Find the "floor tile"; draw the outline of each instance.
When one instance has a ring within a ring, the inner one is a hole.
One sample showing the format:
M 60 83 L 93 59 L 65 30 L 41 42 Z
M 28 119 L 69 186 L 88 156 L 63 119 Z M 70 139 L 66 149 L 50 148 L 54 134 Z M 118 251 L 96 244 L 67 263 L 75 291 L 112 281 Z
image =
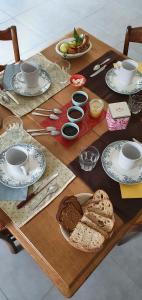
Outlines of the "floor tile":
M 6 296 L 0 288 L 0 300 L 9 300 Z
M 40 300 L 48 291 L 52 287 L 52 283 L 49 280 L 34 262 L 32 259 L 24 250 L 19 253 L 15 255 L 11 254 L 7 248 L 1 240 L 0 243 L 0 252 L 1 268 L 2 272 L 0 272 L 0 287 L 8 298 L 10 300 Z
M 130 279 L 110 257 L 107 257 L 96 270 L 88 279 L 78 291 L 71 299 L 74 300 L 101 300 L 122 300 L 126 299 L 133 300 L 142 300 L 142 290 L 137 287 L 135 283 Z M 43 298 L 42 300 L 54 300 L 59 299 L 57 300 L 62 300 L 65 298 L 53 287 Z
M 22 1 L 12 0 L 0 0 L 0 7 L 3 11 L 7 11 L 8 14 L 12 17 L 16 16 L 17 14 L 22 13 L 22 12 L 32 8 L 33 7 L 34 7 L 42 1 L 38 0 L 26 0 Z M 44 1 L 48 2 L 45 0 L 44 0 Z

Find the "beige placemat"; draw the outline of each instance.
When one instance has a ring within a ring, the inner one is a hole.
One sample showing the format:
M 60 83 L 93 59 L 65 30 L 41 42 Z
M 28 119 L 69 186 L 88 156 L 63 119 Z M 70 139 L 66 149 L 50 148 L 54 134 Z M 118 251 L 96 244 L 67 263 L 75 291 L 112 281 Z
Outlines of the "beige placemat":
M 19 105 L 15 103 L 15 102 L 11 100 L 9 104 L 7 104 L 3 102 L 1 96 L 0 99 L 0 104 L 1 104 L 6 107 L 14 114 L 21 117 L 22 116 L 30 112 L 46 101 L 69 84 L 68 83 L 60 83 L 60 78 L 62 78 L 62 76 L 67 76 L 65 77 L 69 78 L 69 75 L 64 73 L 63 72 L 58 66 L 58 65 L 52 62 L 45 57 L 40 53 L 39 53 L 30 58 L 31 61 L 35 62 L 41 66 L 41 68 L 47 71 L 50 77 L 51 81 L 51 85 L 49 89 L 43 94 L 39 96 L 33 97 L 24 97 L 19 95 L 12 91 L 10 93 L 14 98 L 18 100 L 19 104 Z
M 60 194 L 75 177 L 71 170 L 70 170 L 59 160 L 46 148 L 43 146 L 27 133 L 25 130 L 10 130 L 6 132 L 0 136 L 0 153 L 5 149 L 11 145 L 19 143 L 24 143 L 33 144 L 39 147 L 43 152 L 45 156 L 46 160 L 46 164 L 47 166 L 44 174 L 40 180 L 31 187 L 29 189 L 29 193 L 30 193 L 39 186 L 46 177 L 49 177 L 55 173 L 59 173 L 58 177 L 53 181 L 49 184 L 58 183 L 58 191 L 53 194 L 48 196 L 42 201 L 41 205 L 34 210 L 33 208 L 46 196 L 49 185 L 28 203 L 22 208 L 18 210 L 17 205 L 20 201 L 0 201 L 0 208 L 9 216 L 13 223 L 20 227 L 25 224 L 52 201 Z

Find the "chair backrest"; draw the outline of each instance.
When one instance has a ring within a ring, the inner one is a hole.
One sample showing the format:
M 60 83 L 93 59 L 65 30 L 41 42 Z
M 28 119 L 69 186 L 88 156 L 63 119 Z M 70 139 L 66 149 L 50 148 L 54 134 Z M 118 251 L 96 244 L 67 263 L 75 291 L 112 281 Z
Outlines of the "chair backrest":
M 10 27 L 5 30 L 0 31 L 0 40 L 3 41 L 7 41 L 11 40 L 12 41 L 14 54 L 15 62 L 21 61 L 20 60 L 20 55 L 18 41 L 17 35 L 17 31 L 16 26 L 12 26 Z M 4 70 L 6 65 L 0 65 L 0 71 Z
M 142 43 L 142 27 L 137 27 L 133 28 L 130 26 L 128 26 L 126 32 L 124 44 L 123 54 L 127 55 L 128 54 L 129 44 L 131 42 L 138 43 Z

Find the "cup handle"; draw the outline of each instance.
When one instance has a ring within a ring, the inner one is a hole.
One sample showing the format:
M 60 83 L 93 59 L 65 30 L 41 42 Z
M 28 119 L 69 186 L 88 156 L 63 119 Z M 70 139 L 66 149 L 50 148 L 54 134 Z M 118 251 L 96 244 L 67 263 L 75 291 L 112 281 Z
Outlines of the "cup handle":
M 22 83 L 24 83 L 24 78 L 23 80 L 22 72 L 20 72 L 16 74 L 16 79 Z
M 26 170 L 25 166 L 20 166 L 20 168 L 23 174 L 27 176 L 28 175 L 28 171 Z

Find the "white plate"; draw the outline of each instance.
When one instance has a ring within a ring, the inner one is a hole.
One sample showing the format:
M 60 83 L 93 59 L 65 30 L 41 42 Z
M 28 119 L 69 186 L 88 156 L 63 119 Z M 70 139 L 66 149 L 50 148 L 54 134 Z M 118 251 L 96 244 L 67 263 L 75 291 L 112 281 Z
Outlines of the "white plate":
M 106 74 L 105 79 L 106 83 L 110 89 L 118 93 L 128 95 L 136 93 L 142 90 L 142 74 L 141 76 L 138 72 L 136 75 L 133 79 L 132 83 L 127 86 L 122 86 L 121 80 L 120 82 L 117 77 L 117 76 L 114 71 L 114 68 L 111 68 Z M 141 80 L 141 84 L 140 82 Z
M 16 148 L 21 149 L 25 148 L 28 153 L 29 157 L 28 159 L 29 161 L 29 170 L 28 175 L 24 175 L 21 170 L 21 172 L 16 173 L 7 168 L 7 164 L 5 158 L 5 153 L 7 150 L 6 148 L 0 155 L 0 181 L 5 185 L 12 188 L 20 188 L 32 185 L 33 184 L 42 176 L 45 170 L 46 166 L 46 162 L 45 157 L 41 150 L 36 146 L 32 144 L 18 144 L 8 147 L 11 148 L 16 146 Z
M 76 58 L 80 57 L 89 52 L 92 47 L 92 45 L 90 41 L 89 40 L 90 45 L 89 46 L 85 51 L 73 54 L 66 54 L 62 53 L 59 49 L 60 49 L 60 45 L 65 42 L 73 41 L 75 39 L 73 38 L 67 38 L 69 39 L 65 39 L 57 43 L 56 47 L 55 48 L 56 51 L 60 56 L 65 57 L 70 59 L 75 58 Z
M 16 75 L 13 76 L 12 81 L 12 85 L 14 92 L 23 96 L 29 96 L 27 97 L 37 96 L 42 94 L 48 90 L 51 84 L 51 82 L 50 78 L 48 74 L 45 70 L 41 69 L 40 72 L 39 77 L 39 81 L 38 86 L 37 86 L 33 88 L 28 88 L 25 83 L 17 79 Z
M 125 140 L 120 140 L 122 141 L 117 141 L 110 144 L 105 148 L 102 154 L 101 159 L 102 165 L 104 169 L 104 170 L 110 178 L 111 178 L 115 181 L 124 184 L 136 184 L 142 182 L 142 160 L 140 160 L 136 167 L 128 171 L 126 171 L 119 166 L 118 163 L 118 158 L 120 150 L 123 144 L 127 142 L 129 142 Z

